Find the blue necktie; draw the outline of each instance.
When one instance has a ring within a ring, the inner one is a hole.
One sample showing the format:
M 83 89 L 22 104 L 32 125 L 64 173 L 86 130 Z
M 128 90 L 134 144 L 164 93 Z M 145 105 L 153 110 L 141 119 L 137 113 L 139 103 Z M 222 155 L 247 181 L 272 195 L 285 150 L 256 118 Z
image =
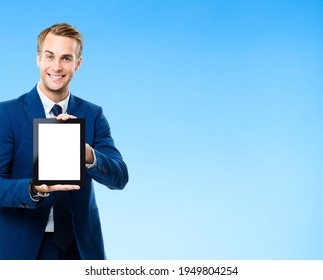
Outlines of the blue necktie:
M 62 113 L 62 107 L 60 105 L 56 104 L 52 107 L 51 112 L 55 115 L 53 116 L 57 116 Z
M 55 191 L 53 194 L 53 201 L 54 223 L 54 240 L 59 247 L 63 250 L 66 251 L 71 244 L 73 243 L 74 239 L 73 229 L 72 222 L 72 218 L 70 213 L 68 195 L 67 191 Z M 55 104 L 52 109 L 51 112 L 56 116 L 62 113 L 62 106 Z M 59 137 L 62 135 L 57 135 L 55 136 Z

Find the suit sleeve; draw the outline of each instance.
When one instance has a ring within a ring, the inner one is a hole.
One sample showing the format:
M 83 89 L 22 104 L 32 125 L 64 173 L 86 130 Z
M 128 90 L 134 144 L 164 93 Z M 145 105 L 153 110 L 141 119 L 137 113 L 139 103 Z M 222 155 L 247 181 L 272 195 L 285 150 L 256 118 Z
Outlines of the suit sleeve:
M 103 114 L 101 106 L 95 119 L 94 132 L 94 142 L 92 147 L 94 151 L 97 161 L 97 165 L 93 168 L 87 169 L 87 174 L 91 176 L 94 180 L 106 186 L 111 189 L 118 189 L 120 190 L 124 188 L 128 181 L 128 172 L 127 167 L 123 160 L 122 156 L 115 146 L 110 131 L 110 127 L 107 120 Z
M 10 177 L 10 170 L 13 158 L 14 146 L 15 139 L 12 127 L 12 123 L 7 113 L 3 104 L 0 104 L 0 171 L 0 207 L 32 208 L 36 208 L 36 205 L 31 199 L 29 194 L 28 185 L 31 179 L 32 178 L 14 179 Z

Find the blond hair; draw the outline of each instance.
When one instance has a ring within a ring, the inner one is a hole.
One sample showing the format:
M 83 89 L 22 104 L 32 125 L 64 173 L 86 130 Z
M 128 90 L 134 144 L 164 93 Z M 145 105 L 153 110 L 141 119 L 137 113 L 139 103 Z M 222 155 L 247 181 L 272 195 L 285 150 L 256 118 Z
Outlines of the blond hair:
M 58 36 L 68 37 L 76 40 L 77 41 L 78 49 L 77 57 L 80 58 L 82 54 L 83 44 L 83 37 L 82 35 L 75 27 L 65 23 L 60 23 L 62 24 L 55 24 L 50 27 L 47 28 L 40 33 L 38 37 L 37 51 L 39 54 L 41 53 L 43 44 L 48 33 L 51 33 Z

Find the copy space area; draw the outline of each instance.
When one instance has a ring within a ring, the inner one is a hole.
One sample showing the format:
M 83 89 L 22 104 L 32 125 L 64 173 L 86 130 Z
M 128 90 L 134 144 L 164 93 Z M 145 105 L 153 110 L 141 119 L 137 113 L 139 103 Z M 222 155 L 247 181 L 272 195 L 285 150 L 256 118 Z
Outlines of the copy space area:
M 39 130 L 38 158 L 39 162 L 39 180 L 80 180 L 80 159 L 81 161 L 80 152 L 80 124 L 59 124 L 61 123 L 43 124 L 39 123 Z

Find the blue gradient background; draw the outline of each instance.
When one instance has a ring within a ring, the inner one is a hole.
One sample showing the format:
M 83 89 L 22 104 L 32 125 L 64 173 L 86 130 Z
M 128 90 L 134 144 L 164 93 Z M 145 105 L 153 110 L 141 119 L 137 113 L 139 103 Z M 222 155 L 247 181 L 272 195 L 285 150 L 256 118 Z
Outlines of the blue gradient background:
M 39 74 L 36 64 L 36 39 L 40 31 L 54 23 L 67 22 L 79 28 L 85 37 L 83 64 L 72 83 L 71 89 L 74 94 L 101 105 L 110 123 L 115 143 L 122 153 L 130 171 L 130 182 L 124 191 L 110 191 L 99 184 L 95 185 L 108 259 L 323 259 L 323 189 L 322 77 L 323 73 L 323 1 L 316 0 L 226 1 L 172 1 L 168 0 L 144 1 L 60 1 L 7 1 L 1 4 L 0 19 L 1 88 L 0 101 L 14 98 L 29 90 L 38 82 Z

